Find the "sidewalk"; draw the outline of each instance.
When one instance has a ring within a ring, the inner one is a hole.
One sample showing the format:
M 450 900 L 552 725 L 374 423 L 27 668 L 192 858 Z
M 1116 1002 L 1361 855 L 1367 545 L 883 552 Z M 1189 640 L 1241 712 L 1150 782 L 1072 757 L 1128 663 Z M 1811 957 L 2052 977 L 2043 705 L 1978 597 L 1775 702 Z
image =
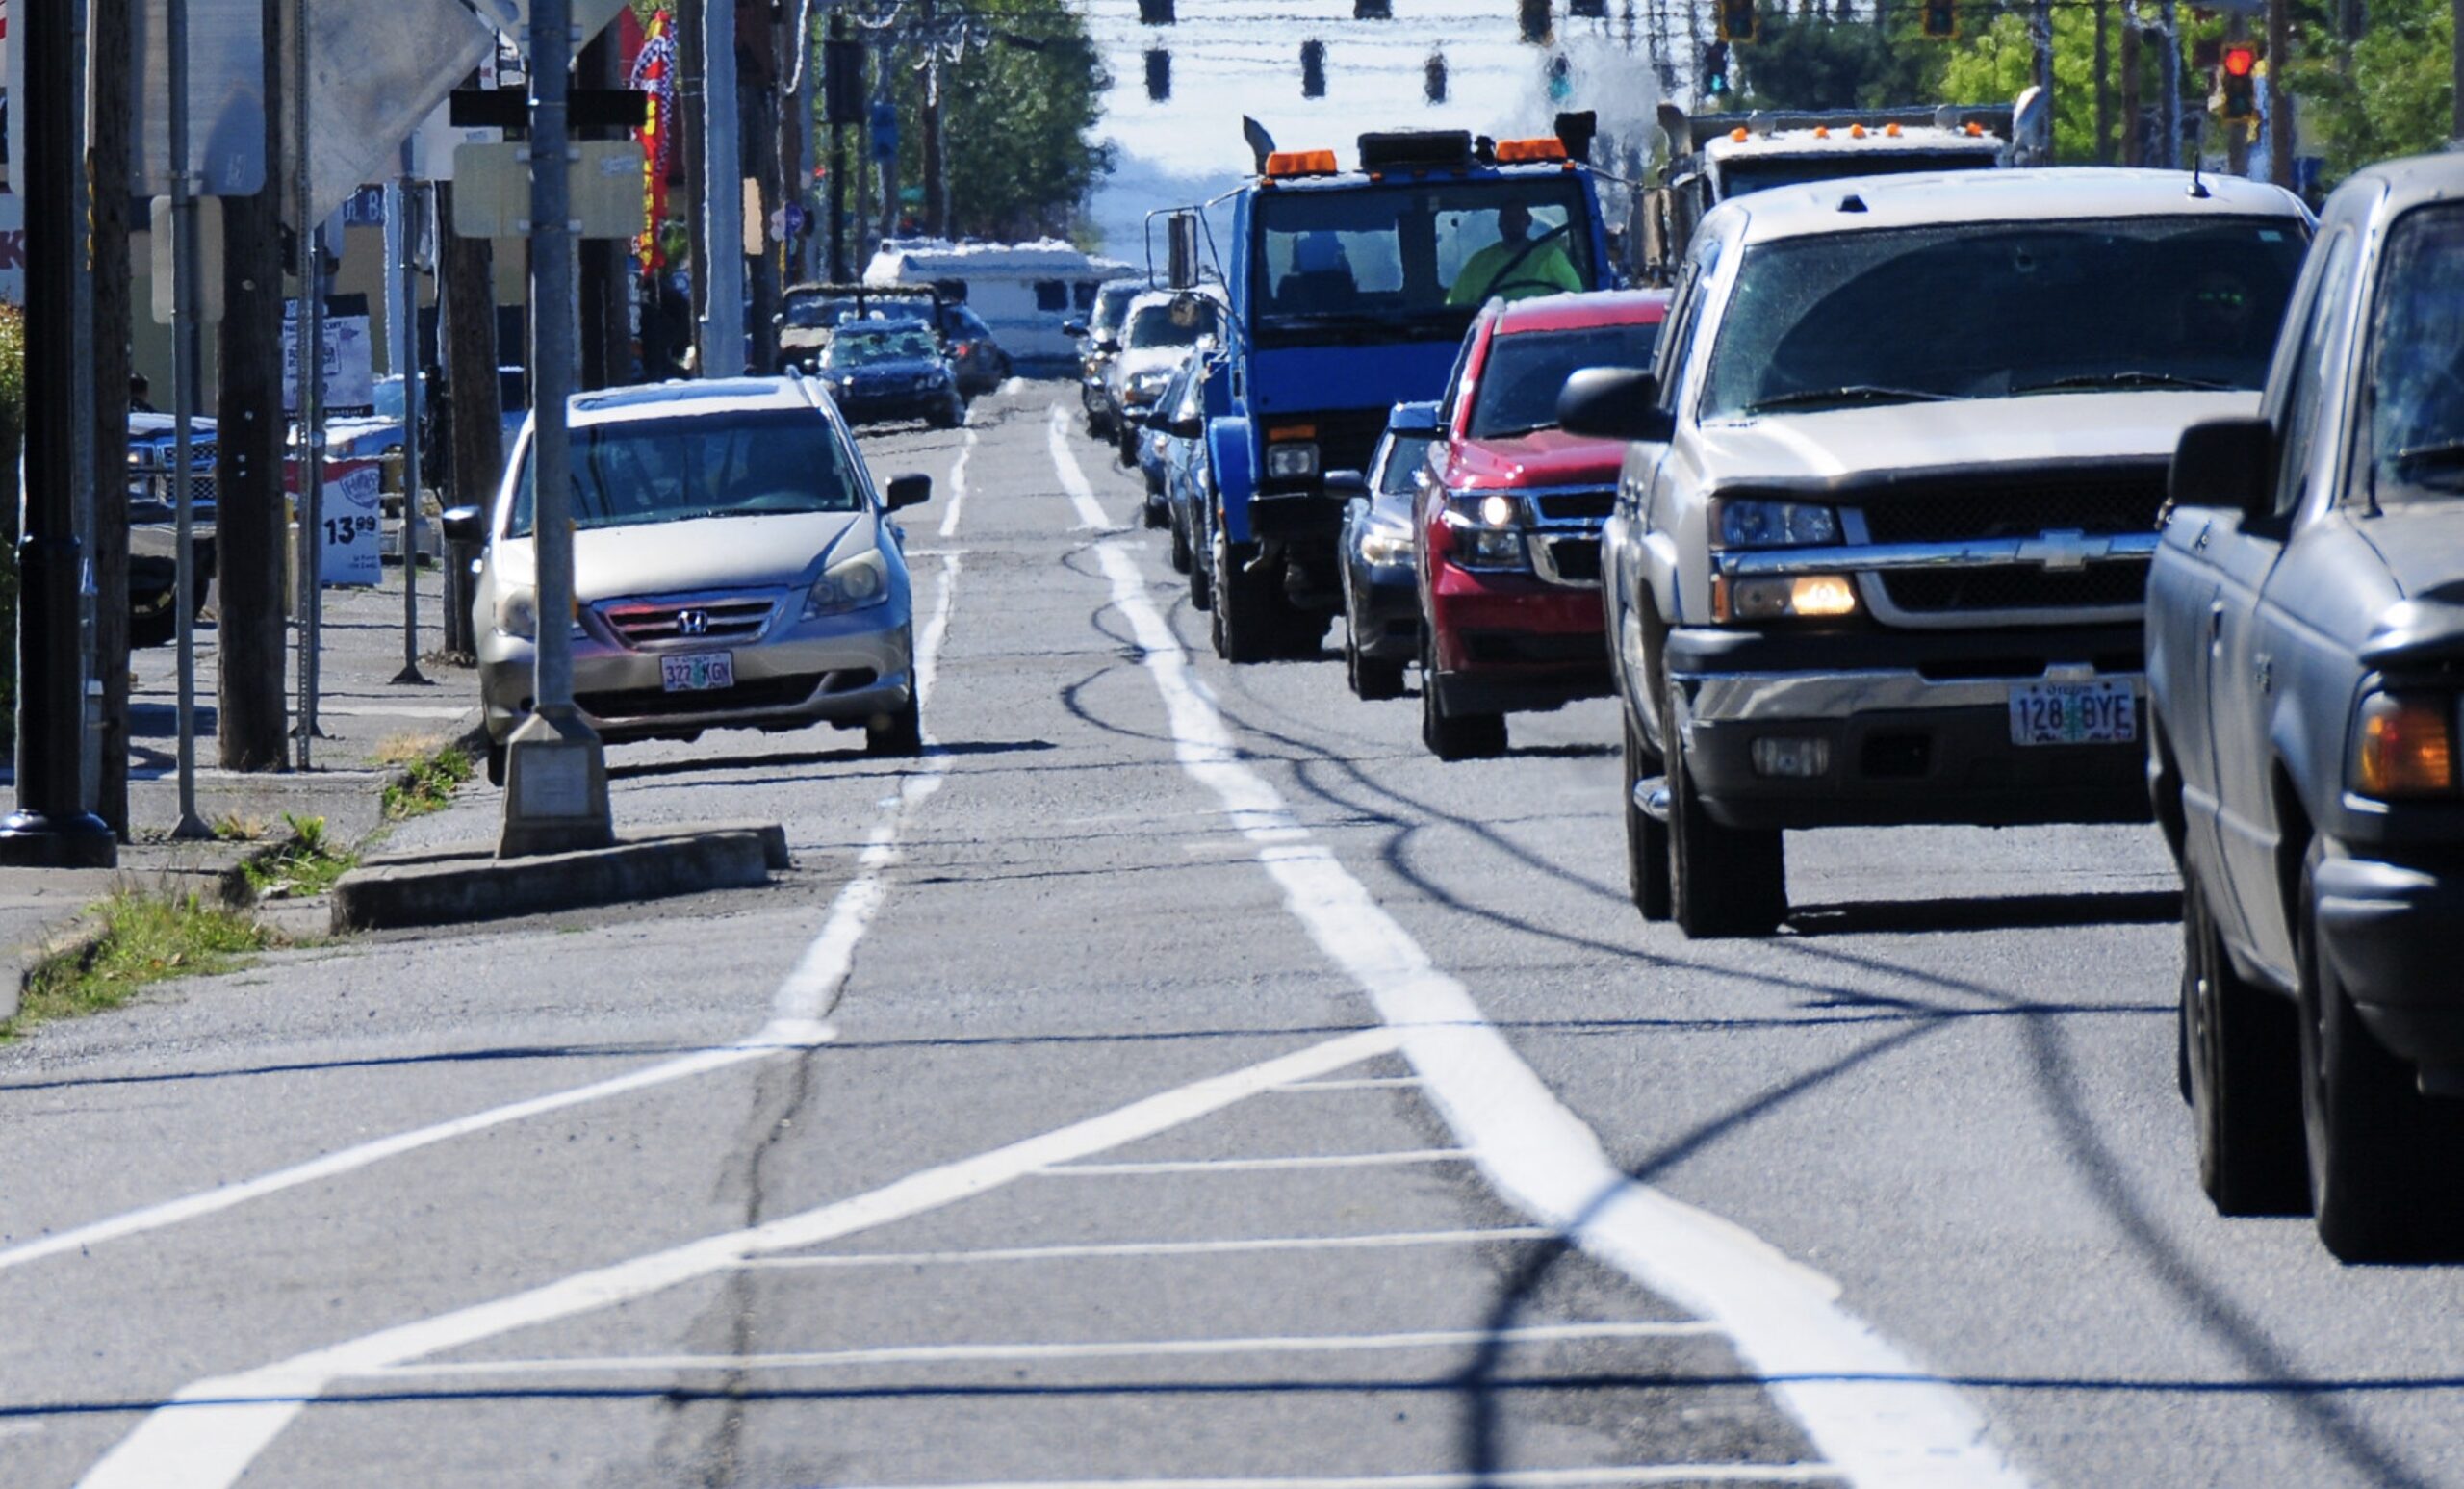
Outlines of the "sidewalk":
M 0 967 L 0 1020 L 13 1014 L 24 969 L 47 948 L 71 933 L 87 908 L 120 887 L 186 888 L 213 897 L 247 855 L 289 834 L 284 816 L 323 817 L 334 842 L 356 845 L 381 823 L 381 791 L 400 761 L 465 735 L 477 722 L 476 685 L 472 671 L 423 656 L 422 670 L 434 686 L 396 684 L 403 661 L 402 572 L 389 567 L 378 590 L 326 590 L 322 608 L 320 725 L 309 772 L 233 774 L 216 766 L 218 655 L 210 623 L 196 632 L 197 812 L 209 827 L 232 823 L 258 840 L 172 841 L 169 834 L 178 821 L 175 653 L 169 646 L 140 651 L 133 657 L 130 809 L 133 841 L 122 846 L 117 870 L 0 870 L 0 945 L 10 951 L 9 964 Z M 420 572 L 420 651 L 432 655 L 442 640 L 442 570 Z M 297 683 L 295 636 L 286 682 L 295 700 Z M 0 781 L 13 789 L 13 772 L 0 769 Z

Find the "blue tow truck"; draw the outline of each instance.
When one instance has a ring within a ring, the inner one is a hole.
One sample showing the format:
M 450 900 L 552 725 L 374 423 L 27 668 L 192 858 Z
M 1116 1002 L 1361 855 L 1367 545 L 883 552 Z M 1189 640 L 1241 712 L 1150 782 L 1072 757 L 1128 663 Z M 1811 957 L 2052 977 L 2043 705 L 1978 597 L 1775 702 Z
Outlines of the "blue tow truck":
M 1347 489 L 1328 490 L 1328 473 L 1363 470 L 1394 403 L 1442 398 L 1474 316 L 1485 300 L 1610 287 L 1616 280 L 1593 172 L 1586 165 L 1594 120 L 1588 114 L 1559 116 L 1554 138 L 1493 141 L 1453 130 L 1363 134 L 1356 169 L 1341 169 L 1332 149 L 1278 151 L 1253 123 L 1247 127 L 1257 176 L 1230 197 L 1229 265 L 1220 266 L 1231 307 L 1229 331 L 1206 380 L 1204 431 L 1215 497 L 1194 566 L 1193 597 L 1213 609 L 1215 649 L 1233 662 L 1315 655 L 1341 602 L 1339 538 Z M 1176 220 L 1175 277 L 1194 270 L 1195 209 Z

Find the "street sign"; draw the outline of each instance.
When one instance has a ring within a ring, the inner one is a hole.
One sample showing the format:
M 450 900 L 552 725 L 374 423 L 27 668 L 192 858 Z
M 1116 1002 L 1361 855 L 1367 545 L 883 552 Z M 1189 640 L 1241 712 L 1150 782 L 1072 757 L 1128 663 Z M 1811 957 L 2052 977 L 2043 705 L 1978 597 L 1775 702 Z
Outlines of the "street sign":
M 572 26 L 578 39 L 577 48 L 592 39 L 625 9 L 627 0 L 571 0 Z M 527 54 L 527 36 L 530 0 L 474 0 L 475 5 L 494 21 L 498 28 Z
M 497 44 L 494 30 L 458 0 L 315 0 L 305 7 L 311 61 L 309 152 L 312 218 L 323 218 L 366 182 L 384 179 L 398 172 L 399 145 Z M 292 163 L 285 161 L 284 177 L 290 180 Z
M 249 195 L 263 189 L 266 177 L 265 71 L 268 55 L 261 0 L 188 0 L 189 67 L 189 171 L 203 178 L 199 190 L 203 195 Z M 144 195 L 168 194 L 174 172 L 169 139 L 168 0 L 142 0 L 142 13 L 131 39 L 133 90 L 130 97 L 131 193 Z
M 207 196 L 196 199 L 194 252 L 198 254 L 198 302 L 194 311 L 199 325 L 218 323 L 223 316 L 223 236 L 221 203 L 218 197 Z M 172 253 L 171 202 L 167 196 L 157 196 L 150 202 L 150 309 L 155 324 L 170 325 L 174 319 L 175 266 Z
M 457 236 L 479 238 L 518 238 L 530 233 L 530 173 L 527 142 L 464 144 L 456 149 L 454 160 L 453 229 Z M 572 215 L 583 238 L 626 239 L 639 235 L 645 220 L 643 151 L 635 140 L 577 141 L 569 178 Z

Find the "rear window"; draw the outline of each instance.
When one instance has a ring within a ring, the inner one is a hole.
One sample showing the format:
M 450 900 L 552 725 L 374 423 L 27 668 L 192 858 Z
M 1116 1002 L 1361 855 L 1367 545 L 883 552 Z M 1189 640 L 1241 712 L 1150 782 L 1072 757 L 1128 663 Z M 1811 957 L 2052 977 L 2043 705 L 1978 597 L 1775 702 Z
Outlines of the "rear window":
M 1556 400 L 1570 375 L 1580 369 L 1597 366 L 1650 367 L 1659 325 L 1652 323 L 1498 335 L 1492 339 L 1476 392 L 1469 433 L 1476 438 L 1501 438 L 1556 426 Z

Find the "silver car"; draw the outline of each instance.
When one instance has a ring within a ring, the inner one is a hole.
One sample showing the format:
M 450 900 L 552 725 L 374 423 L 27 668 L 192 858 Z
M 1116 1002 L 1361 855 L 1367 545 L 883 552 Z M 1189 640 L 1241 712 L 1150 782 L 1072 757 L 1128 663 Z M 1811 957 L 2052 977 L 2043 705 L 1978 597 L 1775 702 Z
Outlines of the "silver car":
M 909 575 L 892 511 L 929 499 L 929 477 L 905 475 L 881 493 L 820 386 L 793 375 L 669 384 L 588 393 L 572 398 L 576 596 L 573 635 L 576 704 L 606 742 L 696 736 L 708 728 L 797 729 L 819 723 L 865 730 L 868 754 L 911 755 L 921 749 Z M 473 604 L 492 782 L 501 783 L 506 740 L 531 708 L 538 616 L 531 524 L 531 425 L 526 422 L 491 511 L 449 513 L 448 535 L 485 545 Z

